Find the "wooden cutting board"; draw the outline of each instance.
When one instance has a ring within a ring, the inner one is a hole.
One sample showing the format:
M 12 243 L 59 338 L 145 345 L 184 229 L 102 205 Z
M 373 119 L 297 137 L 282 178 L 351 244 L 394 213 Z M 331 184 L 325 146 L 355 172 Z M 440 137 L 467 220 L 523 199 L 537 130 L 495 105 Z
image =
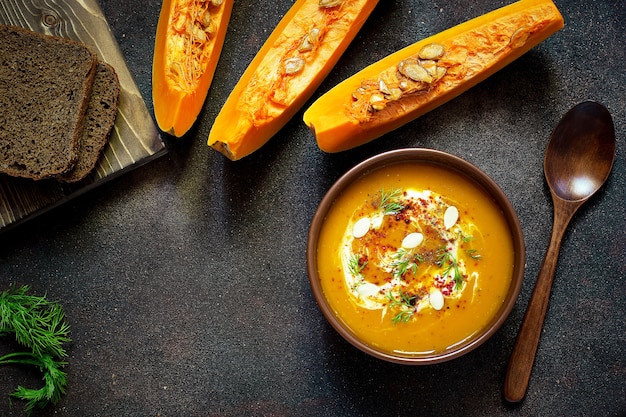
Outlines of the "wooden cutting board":
M 84 180 L 75 184 L 62 184 L 52 180 L 36 181 L 14 178 L 0 174 L 0 233 L 24 221 L 61 204 L 131 169 L 149 161 L 165 153 L 166 149 L 132 75 L 129 71 L 122 53 L 96 0 L 0 0 L 0 23 L 22 27 L 46 34 L 59 36 L 81 41 L 92 47 L 101 60 L 113 66 L 119 77 L 121 89 L 118 112 L 115 125 L 108 144 L 94 171 Z

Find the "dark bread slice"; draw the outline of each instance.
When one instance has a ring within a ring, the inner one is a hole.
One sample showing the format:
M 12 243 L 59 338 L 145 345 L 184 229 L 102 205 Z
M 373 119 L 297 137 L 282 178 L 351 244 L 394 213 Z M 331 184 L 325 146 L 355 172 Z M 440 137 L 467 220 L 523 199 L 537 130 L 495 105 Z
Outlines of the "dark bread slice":
M 97 60 L 95 53 L 85 45 L 68 39 L 41 34 L 17 27 L 0 25 L 0 171 L 13 176 L 35 179 L 43 179 L 68 171 L 75 164 L 83 127 L 85 114 L 91 93 Z
M 86 177 L 94 168 L 107 142 L 115 121 L 117 113 L 118 98 L 120 93 L 120 86 L 117 74 L 112 66 L 102 62 L 98 62 L 90 101 L 87 111 L 79 152 L 79 157 L 73 169 L 57 177 L 60 182 L 76 182 Z

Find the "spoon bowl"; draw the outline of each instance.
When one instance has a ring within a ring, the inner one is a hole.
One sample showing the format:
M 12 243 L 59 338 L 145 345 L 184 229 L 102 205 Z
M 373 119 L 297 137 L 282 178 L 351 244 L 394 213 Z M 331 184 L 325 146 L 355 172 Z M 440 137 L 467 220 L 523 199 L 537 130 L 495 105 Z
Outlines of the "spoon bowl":
M 564 115 L 562 119 L 553 132 L 545 154 L 544 163 L 544 171 L 546 179 L 552 193 L 564 200 L 571 202 L 585 200 L 595 193 L 607 179 L 613 163 L 615 152 L 615 134 L 610 112 L 603 106 L 593 101 L 587 101 L 577 105 Z
M 613 122 L 609 111 L 601 104 L 591 101 L 586 101 L 577 105 L 565 114 L 552 133 L 545 153 L 544 164 L 544 173 L 551 193 L 554 209 L 553 227 L 549 245 L 540 269 L 508 366 L 504 387 L 504 398 L 510 402 L 520 402 L 526 394 L 545 316 L 562 238 L 575 211 L 594 194 L 606 181 L 612 168 L 615 154 L 615 134 Z

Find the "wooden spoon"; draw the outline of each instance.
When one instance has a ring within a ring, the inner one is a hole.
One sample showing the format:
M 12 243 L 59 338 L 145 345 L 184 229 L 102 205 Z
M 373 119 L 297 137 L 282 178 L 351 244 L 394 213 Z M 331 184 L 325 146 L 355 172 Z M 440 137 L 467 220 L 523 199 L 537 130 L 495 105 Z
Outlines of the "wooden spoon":
M 609 111 L 603 106 L 593 101 L 586 101 L 577 105 L 565 114 L 552 133 L 546 151 L 544 161 L 544 172 L 552 197 L 554 209 L 553 229 L 548 247 L 510 359 L 504 385 L 504 398 L 510 402 L 520 402 L 526 393 L 540 337 L 545 316 L 562 238 L 569 222 L 576 210 L 596 192 L 607 179 L 612 168 L 615 154 L 615 134 L 613 122 Z

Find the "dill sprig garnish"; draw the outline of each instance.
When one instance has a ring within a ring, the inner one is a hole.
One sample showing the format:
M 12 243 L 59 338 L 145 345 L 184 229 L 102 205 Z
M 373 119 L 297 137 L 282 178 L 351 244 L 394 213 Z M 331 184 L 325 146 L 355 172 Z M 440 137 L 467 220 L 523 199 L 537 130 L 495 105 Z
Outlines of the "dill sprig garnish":
M 71 341 L 69 337 L 70 326 L 65 320 L 65 316 L 62 306 L 57 303 L 48 301 L 46 298 L 27 294 L 29 287 L 25 286 L 18 288 L 12 286 L 8 289 L 0 293 L 0 336 L 14 335 L 16 341 L 30 351 L 16 352 L 0 356 L 0 364 L 18 364 L 35 366 L 43 373 L 44 387 L 35 389 L 19 386 L 10 396 L 26 401 L 26 412 L 30 413 L 36 406 L 43 407 L 49 403 L 55 404 L 65 392 L 66 382 L 66 373 L 61 370 L 66 363 L 60 359 L 67 357 L 63 344 Z
M 392 269 L 394 278 L 397 279 L 401 279 L 409 271 L 413 272 L 413 274 L 417 274 L 418 263 L 423 261 L 420 255 L 413 252 L 404 248 L 399 248 L 391 257 L 391 261 L 387 265 Z
M 442 270 L 442 276 L 448 276 L 452 272 L 453 279 L 455 283 L 454 290 L 460 289 L 463 284 L 463 275 L 460 270 L 459 266 L 458 261 L 454 255 L 445 247 L 444 247 L 439 250 L 438 255 L 439 253 L 436 263 Z
M 477 260 L 481 259 L 481 256 L 476 249 L 466 249 L 465 252 L 471 259 Z M 460 237 L 463 243 L 467 243 L 471 242 L 474 238 L 473 236 L 468 236 L 460 234 Z
M 468 243 L 470 242 L 475 238 L 472 236 L 468 236 L 464 235 L 461 233 L 459 233 L 459 235 L 461 239 L 464 243 Z
M 400 204 L 399 198 L 402 194 L 402 191 L 399 189 L 389 191 L 385 191 L 384 188 L 380 191 L 381 195 L 380 207 L 384 215 L 394 215 L 400 213 L 404 209 L 404 205 Z
M 352 255 L 348 261 L 348 269 L 351 274 L 355 277 L 359 277 L 360 276 L 363 269 L 364 269 L 368 262 L 366 261 L 361 261 L 362 257 L 358 254 L 352 254 Z
M 413 295 L 407 292 L 400 290 L 396 296 L 392 291 L 387 292 L 387 297 L 389 300 L 389 306 L 392 308 L 400 308 L 400 310 L 392 319 L 393 324 L 401 323 L 407 323 L 415 312 L 415 305 L 419 296 Z

